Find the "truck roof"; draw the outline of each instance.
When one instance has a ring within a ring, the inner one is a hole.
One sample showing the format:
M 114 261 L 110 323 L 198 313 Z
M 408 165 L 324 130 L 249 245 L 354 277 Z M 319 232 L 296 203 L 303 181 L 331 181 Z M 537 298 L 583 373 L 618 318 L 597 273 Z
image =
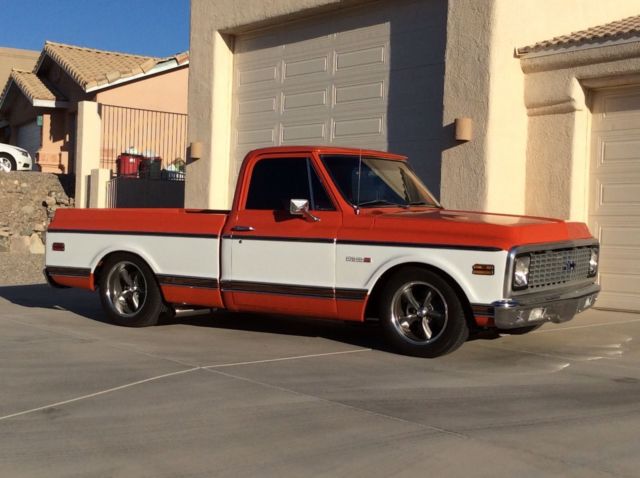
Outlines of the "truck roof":
M 250 152 L 249 155 L 280 153 L 310 153 L 315 152 L 319 154 L 350 155 L 374 156 L 388 159 L 401 160 L 407 160 L 406 156 L 381 151 L 357 148 L 330 146 L 320 146 L 296 145 L 294 146 L 275 146 L 256 149 Z

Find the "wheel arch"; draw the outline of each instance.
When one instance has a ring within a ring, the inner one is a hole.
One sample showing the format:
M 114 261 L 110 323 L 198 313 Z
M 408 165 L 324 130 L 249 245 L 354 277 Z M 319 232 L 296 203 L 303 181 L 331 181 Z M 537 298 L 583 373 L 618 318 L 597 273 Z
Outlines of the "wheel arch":
M 17 169 L 17 160 L 11 153 L 4 151 L 0 151 L 0 157 L 5 157 L 9 159 L 13 164 L 14 168 Z
M 136 257 L 143 261 L 150 269 L 157 283 L 158 283 L 157 272 L 157 265 L 152 262 L 145 253 L 135 250 L 118 248 L 114 248 L 103 251 L 97 255 L 92 264 L 91 270 L 93 277 L 93 281 L 96 285 L 99 283 L 100 275 L 103 271 L 104 263 L 111 257 L 118 254 L 128 254 Z M 160 289 L 162 294 L 161 287 Z
M 460 300 L 465 314 L 465 317 L 470 327 L 476 325 L 472 309 L 471 304 L 466 293 L 453 276 L 441 268 L 424 262 L 416 261 L 408 261 L 395 264 L 388 268 L 377 277 L 370 291 L 364 314 L 364 318 L 377 317 L 380 297 L 390 278 L 397 272 L 405 268 L 415 267 L 430 271 L 437 274 L 451 286 Z

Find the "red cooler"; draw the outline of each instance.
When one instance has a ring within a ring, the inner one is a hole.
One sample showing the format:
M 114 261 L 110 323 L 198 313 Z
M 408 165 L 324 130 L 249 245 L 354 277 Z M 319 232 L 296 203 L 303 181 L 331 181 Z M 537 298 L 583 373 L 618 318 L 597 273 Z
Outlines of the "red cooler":
M 140 164 L 144 157 L 140 155 L 130 154 L 120 154 L 117 158 L 117 176 L 138 177 L 138 173 Z

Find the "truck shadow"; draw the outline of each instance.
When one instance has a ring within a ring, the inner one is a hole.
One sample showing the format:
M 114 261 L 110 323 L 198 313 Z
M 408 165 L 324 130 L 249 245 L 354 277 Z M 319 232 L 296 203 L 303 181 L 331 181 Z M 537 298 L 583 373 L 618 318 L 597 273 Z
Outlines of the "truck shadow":
M 180 313 L 175 317 L 162 319 L 159 324 L 160 328 L 175 325 L 258 332 L 263 333 L 307 337 L 319 337 L 360 347 L 388 351 L 379 327 L 362 324 L 348 324 L 338 321 L 266 315 L 231 313 L 223 311 L 212 312 L 205 310 L 192 313 Z M 22 307 L 67 311 L 83 318 L 102 323 L 109 323 L 101 308 L 99 297 L 95 292 L 78 289 L 54 289 L 45 284 L 0 287 L 0 298 Z

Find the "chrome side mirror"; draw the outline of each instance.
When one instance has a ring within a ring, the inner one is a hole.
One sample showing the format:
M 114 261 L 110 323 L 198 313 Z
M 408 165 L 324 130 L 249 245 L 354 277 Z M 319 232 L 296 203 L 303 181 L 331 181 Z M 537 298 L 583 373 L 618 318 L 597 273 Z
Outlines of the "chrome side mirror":
M 320 219 L 312 214 L 309 210 L 309 201 L 305 199 L 290 199 L 290 207 L 289 211 L 291 215 L 304 217 L 306 219 L 317 223 Z

